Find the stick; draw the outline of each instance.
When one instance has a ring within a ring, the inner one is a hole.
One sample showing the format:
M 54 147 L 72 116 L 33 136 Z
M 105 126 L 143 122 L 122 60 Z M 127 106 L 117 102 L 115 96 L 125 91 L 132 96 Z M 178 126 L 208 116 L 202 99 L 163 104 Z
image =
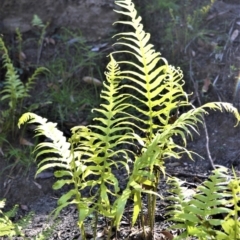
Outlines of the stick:
M 206 147 L 207 155 L 212 169 L 216 169 L 215 168 L 214 162 L 211 156 L 211 153 L 209 147 L 209 136 L 206 123 L 204 115 L 202 115 L 203 123 L 204 133 L 205 131 Z M 201 103 L 200 97 L 198 91 L 198 87 L 196 83 L 193 78 L 192 71 L 192 59 L 190 59 L 190 65 L 189 63 L 190 69 L 190 78 L 193 84 L 195 92 L 198 102 L 198 103 L 201 107 L 202 104 Z

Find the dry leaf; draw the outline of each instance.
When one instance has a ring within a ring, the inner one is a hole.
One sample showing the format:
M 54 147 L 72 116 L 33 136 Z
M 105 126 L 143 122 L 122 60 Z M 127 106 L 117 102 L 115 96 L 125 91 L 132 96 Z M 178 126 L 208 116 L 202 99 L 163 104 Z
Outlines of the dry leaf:
M 208 21 L 212 20 L 214 18 L 218 15 L 215 11 L 214 13 L 210 15 L 205 19 Z
M 42 186 L 38 183 L 34 181 L 32 182 L 40 189 L 42 189 Z
M 47 88 L 48 87 L 56 91 L 57 93 L 59 90 L 59 89 L 58 85 L 52 83 L 48 83 L 50 84 L 47 84 Z
M 206 44 L 205 41 L 202 40 L 204 39 L 198 38 L 197 43 L 200 47 L 205 47 Z
M 28 206 L 26 205 L 21 204 L 20 207 L 22 210 L 27 211 L 29 210 Z
M 1 147 L 0 148 L 0 153 L 3 157 L 4 155 L 4 153 Z
M 99 80 L 95 78 L 89 76 L 85 76 L 84 78 L 83 76 L 83 81 L 89 84 L 94 84 L 96 86 L 102 86 L 102 82 Z
M 235 29 L 232 34 L 230 39 L 232 42 L 237 38 L 239 34 L 239 30 L 237 29 Z
M 207 93 L 209 89 L 210 84 L 211 86 L 211 80 L 209 78 L 205 78 L 207 79 L 204 79 L 204 84 L 202 88 L 202 92 L 205 93 Z
M 195 57 L 196 56 L 196 52 L 193 50 L 190 52 L 192 53 L 192 57 Z
M 54 39 L 53 38 L 49 38 L 49 43 L 52 43 L 50 44 L 55 45 L 56 43 Z
M 26 59 L 26 56 L 24 52 L 23 54 L 22 50 L 19 54 L 19 60 L 22 61 Z
M 167 239 L 171 240 L 175 237 L 168 231 L 164 230 L 160 232 L 160 233 L 164 235 Z
M 49 44 L 55 45 L 55 40 L 53 38 L 45 37 L 44 40 L 47 46 Z
M 35 145 L 24 138 L 22 137 L 19 138 L 19 143 L 22 145 L 30 146 L 34 146 Z
M 54 173 L 49 171 L 45 171 L 40 173 L 36 176 L 36 179 L 46 179 L 50 178 L 54 176 Z

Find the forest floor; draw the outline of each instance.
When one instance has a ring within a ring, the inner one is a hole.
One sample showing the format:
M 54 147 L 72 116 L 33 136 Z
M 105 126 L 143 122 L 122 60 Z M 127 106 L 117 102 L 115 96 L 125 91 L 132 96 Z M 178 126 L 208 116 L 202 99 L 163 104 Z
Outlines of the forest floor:
M 189 64 L 189 72 L 194 72 L 193 76 L 189 75 L 189 81 L 196 82 L 196 79 L 203 79 L 198 84 L 198 89 L 191 88 L 191 92 L 198 91 L 201 96 L 201 103 L 212 101 L 226 101 L 232 103 L 238 108 L 240 107 L 240 4 L 229 4 L 219 1 L 209 13 L 206 19 L 208 33 L 204 42 L 198 38 L 193 39 L 185 49 L 185 57 Z M 55 222 L 49 217 L 51 212 L 56 208 L 58 199 L 65 190 L 55 191 L 51 188 L 55 180 L 52 172 L 47 172 L 35 178 L 36 166 L 32 164 L 26 172 L 24 168 L 13 164 L 8 169 L 9 163 L 5 156 L 0 156 L 0 168 L 1 172 L 0 179 L 0 198 L 7 198 L 7 209 L 10 209 L 13 205 L 18 204 L 19 208 L 16 216 L 13 221 L 17 221 L 31 212 L 34 213 L 28 226 L 24 229 L 25 237 L 16 237 L 12 239 L 37 239 L 36 236 L 42 232 L 49 231 L 49 235 L 46 239 L 82 239 L 77 224 L 78 215 L 75 206 L 70 206 L 64 209 Z M 189 140 L 188 145 L 188 149 L 197 152 L 201 157 L 194 155 L 194 162 L 186 156 L 179 160 L 173 159 L 166 162 L 166 170 L 167 174 L 178 177 L 190 183 L 193 188 L 206 179 L 210 172 L 212 164 L 210 160 L 213 160 L 214 165 L 222 165 L 228 168 L 234 167 L 236 171 L 240 171 L 240 125 L 235 127 L 236 121 L 230 113 L 211 112 L 205 117 L 207 133 L 203 126 L 199 126 L 199 135 L 194 134 L 193 140 Z M 169 225 L 164 215 L 167 202 L 159 201 L 156 218 L 156 233 L 159 239 L 167 239 L 162 230 L 166 229 Z M 112 239 L 126 239 L 131 235 L 130 239 L 143 239 L 137 234 L 138 229 L 130 229 L 130 225 L 127 212 L 122 222 L 119 232 L 113 235 Z M 98 224 L 98 239 L 105 239 L 106 227 L 106 223 L 103 218 Z M 159 184 L 159 193 L 165 196 L 167 187 L 165 178 Z M 35 94 L 45 90 L 41 83 L 37 83 L 37 90 Z M 60 50 L 63 46 L 60 44 L 53 45 L 54 51 Z M 49 54 L 44 52 L 42 56 L 43 60 L 51 56 L 51 49 Z M 198 99 L 192 98 L 194 104 L 199 105 Z M 206 137 L 209 137 L 209 145 L 206 149 Z M 89 229 L 88 238 L 92 239 L 93 235 Z M 92 225 L 92 219 L 89 218 L 86 224 Z M 81 122 L 85 121 L 84 114 L 81 117 Z M 115 173 L 121 175 L 121 171 Z

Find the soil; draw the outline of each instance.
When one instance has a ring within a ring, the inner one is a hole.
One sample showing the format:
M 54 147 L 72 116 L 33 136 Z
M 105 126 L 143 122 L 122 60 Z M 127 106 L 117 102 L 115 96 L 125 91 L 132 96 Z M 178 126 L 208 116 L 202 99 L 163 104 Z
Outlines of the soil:
M 184 57 L 189 62 L 188 71 L 185 75 L 189 80 L 196 83 L 196 79 L 205 79 L 198 82 L 198 90 L 202 104 L 209 101 L 226 101 L 232 103 L 240 109 L 239 85 L 240 71 L 240 4 L 238 0 L 236 1 L 217 1 L 209 12 L 206 18 L 206 26 L 208 33 L 206 42 L 202 42 L 198 39 L 193 39 L 186 49 Z M 81 235 L 77 224 L 77 212 L 75 206 L 70 206 L 64 209 L 55 221 L 49 218 L 50 214 L 57 206 L 57 200 L 65 190 L 55 191 L 51 188 L 55 180 L 52 172 L 47 172 L 35 179 L 36 166 L 33 165 L 26 171 L 18 165 L 12 165 L 8 168 L 9 164 L 9 160 L 1 156 L 0 161 L 0 170 L 5 170 L 0 172 L 0 198 L 7 198 L 7 204 L 6 209 L 10 209 L 13 205 L 18 204 L 19 208 L 16 216 L 12 221 L 16 221 L 31 212 L 34 212 L 31 222 L 24 230 L 25 238 L 17 237 L 12 239 L 34 239 L 40 233 L 49 229 L 51 230 L 45 239 L 81 239 Z M 179 160 L 173 159 L 166 162 L 166 172 L 171 175 L 177 176 L 184 180 L 196 184 L 203 181 L 210 172 L 212 165 L 210 159 L 212 158 L 215 165 L 222 165 L 229 168 L 234 167 L 236 171 L 240 171 L 240 126 L 235 126 L 236 121 L 231 114 L 224 112 L 223 113 L 210 111 L 210 114 L 205 117 L 207 130 L 207 135 L 203 126 L 199 126 L 199 135 L 193 133 L 193 140 L 188 142 L 188 149 L 197 152 L 201 157 L 194 155 L 194 162 L 186 156 Z M 159 201 L 156 219 L 156 231 L 157 239 L 167 239 L 160 231 L 167 228 L 169 224 L 164 217 L 164 210 L 167 204 L 163 201 Z M 130 233 L 133 236 L 129 239 L 142 239 L 137 229 L 129 229 L 128 213 L 125 214 L 123 223 L 117 233 L 113 235 L 112 239 L 127 239 Z M 98 239 L 104 239 L 104 234 L 106 230 L 106 223 L 104 219 L 98 225 Z M 159 185 L 159 193 L 165 196 L 167 187 L 163 178 Z M 44 62 L 51 54 L 52 48 L 48 48 L 49 50 L 42 55 L 41 62 Z M 200 104 L 194 94 L 192 100 L 196 106 Z M 207 136 L 209 138 L 209 152 L 207 152 L 206 143 Z M 89 228 L 88 237 L 91 240 L 93 236 Z M 187 91 L 195 92 L 196 88 L 190 87 Z M 211 79 L 211 85 L 207 85 L 207 78 Z M 89 217 L 87 224 L 91 225 L 91 220 Z M 58 45 L 56 45 L 54 51 L 57 51 Z M 194 72 L 193 77 L 188 72 Z M 122 172 L 116 172 L 120 177 Z M 217 52 L 215 45 L 219 47 Z

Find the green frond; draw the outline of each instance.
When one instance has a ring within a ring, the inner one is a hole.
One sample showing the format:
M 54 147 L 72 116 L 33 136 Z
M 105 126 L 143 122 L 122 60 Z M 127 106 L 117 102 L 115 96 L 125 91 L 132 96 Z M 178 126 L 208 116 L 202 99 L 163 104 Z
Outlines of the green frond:
M 234 107 L 231 103 L 221 102 L 210 102 L 212 103 L 207 103 L 200 107 L 203 108 L 209 108 L 215 110 L 220 110 L 222 113 L 225 109 L 228 112 L 232 113 L 235 117 L 237 120 L 237 122 L 235 126 L 238 125 L 238 124 L 240 120 L 240 116 L 238 111 L 237 108 Z
M 25 86 L 25 88 L 26 90 L 24 91 L 29 92 L 32 88 L 32 87 L 34 84 L 38 76 L 39 75 L 46 72 L 50 72 L 49 71 L 48 69 L 43 67 L 38 67 L 40 68 L 37 68 L 31 76 L 32 77 L 29 77 Z
M 72 160 L 72 155 L 70 149 L 70 144 L 63 135 L 63 133 L 56 128 L 56 124 L 51 122 L 47 122 L 47 119 L 41 117 L 33 113 L 26 113 L 22 115 L 22 116 L 19 120 L 18 127 L 25 123 L 35 123 L 40 124 L 36 127 L 35 132 L 36 130 L 36 136 L 43 135 L 50 139 L 51 139 L 52 142 L 45 142 L 38 144 L 36 148 L 35 147 L 35 151 L 38 151 L 37 157 L 42 156 L 44 156 L 50 153 L 53 153 L 60 157 L 58 157 L 46 158 L 39 163 L 39 168 L 37 172 L 37 174 L 50 167 L 54 167 L 54 161 L 57 161 L 56 165 L 61 163 L 61 167 L 65 167 L 66 169 Z M 51 165 L 47 165 L 41 166 L 46 163 L 44 162 L 49 162 L 51 159 L 53 163 L 49 164 Z
M 239 177 L 237 177 L 235 172 L 233 169 L 234 177 L 234 178 L 230 180 L 229 185 L 228 183 L 229 193 L 228 191 L 229 196 L 227 201 L 227 205 L 232 207 L 228 214 L 224 219 L 224 220 L 221 225 L 222 225 L 223 231 L 218 231 L 217 234 L 217 239 L 221 240 L 236 239 L 240 239 L 240 225 L 239 218 L 240 208 L 239 204 L 240 200 L 240 181 Z
M 33 18 L 31 24 L 32 22 L 32 26 L 36 26 L 42 28 L 45 26 L 42 21 L 38 15 L 34 14 Z
M 225 207 L 227 203 L 227 199 L 232 195 L 229 193 L 228 182 L 228 178 L 227 169 L 222 167 L 213 171 L 212 175 L 201 185 L 197 189 L 195 194 L 191 194 L 190 198 L 186 195 L 187 189 L 181 186 L 183 182 L 179 182 L 176 178 L 172 179 L 170 183 L 172 187 L 171 191 L 173 195 L 167 198 L 172 201 L 176 202 L 169 207 L 168 206 L 169 212 L 166 214 L 172 216 L 168 219 L 177 223 L 170 227 L 174 229 L 184 228 L 187 232 L 187 236 L 196 236 L 201 238 L 199 239 L 212 239 L 211 236 L 214 236 L 218 233 L 212 228 L 215 226 L 221 226 L 224 220 L 216 218 L 217 214 L 228 214 L 230 211 L 230 209 Z M 176 239 L 181 239 L 182 235 L 181 235 Z
M 16 205 L 10 210 L 7 212 L 3 212 L 1 209 L 4 207 L 5 203 L 5 199 L 1 200 L 0 201 L 0 236 L 2 237 L 6 237 L 19 236 L 17 235 L 23 236 L 21 224 L 17 223 L 13 223 L 10 218 L 12 218 L 15 216 L 18 209 L 18 206 Z
M 115 11 L 129 18 L 125 21 L 116 22 L 131 26 L 133 30 L 129 32 L 116 34 L 119 40 L 116 44 L 123 47 L 123 50 L 116 51 L 109 55 L 110 60 L 105 74 L 106 78 L 100 95 L 102 102 L 98 108 L 93 109 L 97 115 L 90 126 L 77 126 L 71 129 L 72 135 L 68 141 L 56 127 L 56 125 L 32 113 L 26 113 L 19 120 L 19 126 L 27 122 L 39 124 L 36 130 L 36 135 L 44 135 L 52 141 L 38 144 L 35 149 L 36 157 L 40 159 L 37 174 L 49 168 L 60 167 L 54 174 L 58 179 L 53 186 L 54 189 L 61 189 L 66 184 L 73 187 L 59 199 L 55 215 L 70 204 L 76 204 L 79 212 L 78 223 L 84 236 L 83 220 L 92 213 L 100 214 L 113 220 L 114 224 L 118 227 L 123 216 L 128 199 L 132 198 L 134 202 L 134 208 L 132 218 L 132 225 L 136 222 L 142 208 L 142 196 L 145 192 L 148 197 L 149 226 L 153 231 L 156 201 L 158 184 L 161 173 L 165 174 L 164 163 L 170 156 L 178 160 L 183 153 L 187 153 L 190 158 L 193 152 L 186 150 L 187 136 L 191 137 L 193 132 L 198 132 L 198 124 L 203 122 L 203 114 L 207 114 L 206 108 L 232 112 L 239 122 L 240 117 L 238 112 L 232 105 L 223 103 L 209 103 L 195 109 L 189 102 L 188 96 L 183 89 L 184 84 L 182 71 L 168 64 L 167 60 L 162 57 L 160 53 L 155 52 L 153 45 L 149 43 L 150 35 L 143 30 L 143 25 L 131 0 L 117 0 L 116 4 L 123 9 Z M 201 239 L 216 236 L 217 232 L 210 228 L 214 226 L 232 226 L 232 215 L 228 220 L 228 225 L 223 225 L 223 221 L 215 219 L 215 215 L 221 213 L 230 213 L 228 209 L 224 207 L 226 197 L 230 197 L 225 170 L 219 168 L 191 197 L 186 195 L 187 189 L 176 179 L 172 179 L 171 183 L 173 196 L 168 199 L 175 202 L 175 206 L 169 208 L 169 218 L 177 223 L 171 228 L 181 228 L 186 229 L 177 239 L 185 239 L 190 235 L 197 236 Z M 35 78 L 43 69 L 38 69 L 23 87 L 18 81 L 16 73 L 6 52 L 4 58 L 5 64 L 9 64 L 8 87 L 4 89 L 5 99 L 12 94 L 12 86 L 18 89 L 18 93 L 15 97 L 26 96 Z M 116 169 L 123 166 L 129 175 L 127 185 L 120 195 L 119 180 L 112 171 L 113 165 Z M 192 108 L 178 117 L 178 108 Z M 181 146 L 174 141 L 177 134 L 185 145 Z M 81 195 L 83 190 L 89 191 L 92 195 L 85 198 Z M 142 149 L 137 154 L 130 149 L 130 145 Z M 119 61 L 114 60 L 121 53 L 126 59 Z M 135 61 L 130 61 L 128 57 L 134 57 Z M 130 161 L 133 167 L 130 171 Z M 230 235 L 226 229 L 225 235 Z M 176 116 L 173 122 L 172 116 Z M 236 200 L 230 203 L 236 204 Z
M 128 104 L 143 117 L 133 116 L 136 121 L 136 125 L 145 133 L 147 132 L 151 141 L 156 133 L 160 131 L 164 131 L 169 124 L 169 120 L 171 117 L 172 111 L 184 106 L 184 107 L 189 105 L 187 96 L 182 87 L 184 83 L 182 80 L 183 75 L 181 70 L 175 68 L 167 63 L 166 59 L 162 58 L 160 54 L 154 50 L 153 45 L 148 43 L 150 39 L 150 35 L 143 30 L 143 26 L 141 23 L 141 18 L 138 17 L 133 2 L 125 0 L 127 1 L 116 1 L 116 4 L 123 8 L 125 11 L 117 11 L 115 12 L 129 16 L 130 20 L 115 22 L 117 23 L 131 25 L 133 28 L 133 32 L 121 33 L 114 35 L 120 38 L 117 44 L 127 48 L 130 50 L 117 51 L 113 54 L 118 54 L 125 53 L 136 57 L 136 62 L 124 61 L 118 61 L 119 65 L 130 66 L 134 70 L 125 70 L 121 71 L 121 77 L 125 79 L 129 80 L 130 84 L 126 84 L 123 86 L 131 91 L 131 97 L 135 100 L 134 105 Z M 173 135 L 175 129 L 173 129 L 169 136 Z

